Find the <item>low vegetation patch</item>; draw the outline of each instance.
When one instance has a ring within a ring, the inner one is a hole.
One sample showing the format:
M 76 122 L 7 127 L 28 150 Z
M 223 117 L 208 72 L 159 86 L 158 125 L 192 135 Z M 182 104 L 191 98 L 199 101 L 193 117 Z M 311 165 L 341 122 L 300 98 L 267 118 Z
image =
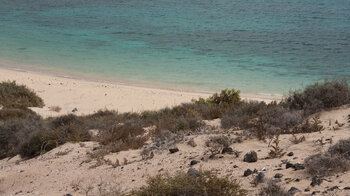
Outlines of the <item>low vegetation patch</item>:
M 275 182 L 271 181 L 273 180 L 268 180 L 265 185 L 261 188 L 258 194 L 260 196 L 289 196 L 292 194 L 290 194 L 282 187 Z
M 101 144 L 107 146 L 110 152 L 117 152 L 132 149 L 138 149 L 142 147 L 147 140 L 149 135 L 145 135 L 145 132 L 143 128 L 139 125 L 127 124 L 123 124 L 121 125 L 117 125 L 112 127 L 108 130 L 106 131 L 102 131 L 99 133 L 98 140 Z
M 26 116 L 21 116 L 21 118 L 17 117 L 9 120 L 9 119 L 0 123 L 0 159 L 15 155 L 20 153 L 21 147 L 23 145 L 27 142 L 28 138 L 30 138 L 42 130 L 44 126 L 44 123 L 41 117 L 35 114 L 26 114 Z
M 227 178 L 220 178 L 210 172 L 202 172 L 200 176 L 191 176 L 187 174 L 183 173 L 178 174 L 174 176 L 166 175 L 158 175 L 154 177 L 148 178 L 147 185 L 138 190 L 133 192 L 129 195 L 144 196 L 149 196 L 160 195 L 169 196 L 174 195 L 197 196 L 205 196 L 209 195 L 214 196 L 242 196 L 247 195 L 247 191 L 241 188 L 239 184 L 235 181 L 231 181 Z
M 350 87 L 347 80 L 339 80 L 327 81 L 327 80 L 322 83 L 317 83 L 307 86 L 304 90 L 300 90 L 289 93 L 291 94 L 284 100 L 284 104 L 291 109 L 299 110 L 303 110 L 307 114 L 311 114 L 327 109 L 344 105 L 350 103 Z
M 11 81 L 7 82 L 1 82 L 0 85 L 0 105 L 1 105 L 6 108 L 16 108 L 21 107 L 19 108 L 28 107 L 43 107 L 44 103 L 42 99 L 36 95 L 36 93 L 26 87 L 27 86 L 21 85 L 17 85 L 15 81 L 9 82 Z
M 120 114 L 115 111 L 102 110 L 90 115 L 78 116 L 72 114 L 54 118 L 42 119 L 26 107 L 40 107 L 44 105 L 43 101 L 35 93 L 24 86 L 18 85 L 14 82 L 0 82 L 0 104 L 4 106 L 0 111 L 0 130 L 1 150 L 1 157 L 11 156 L 19 152 L 25 157 L 32 157 L 47 151 L 66 142 L 75 142 L 95 140 L 115 151 L 141 147 L 149 135 L 156 141 L 165 140 L 161 133 L 168 132 L 179 135 L 201 131 L 204 125 L 203 120 L 209 120 L 222 117 L 221 124 L 224 129 L 245 129 L 260 139 L 272 138 L 274 135 L 285 134 L 308 133 L 324 130 L 317 116 L 311 119 L 309 115 L 320 110 L 338 106 L 349 103 L 349 87 L 346 81 L 328 81 L 308 86 L 302 91 L 296 91 L 279 103 L 274 102 L 267 104 L 263 102 L 249 101 L 242 101 L 239 96 L 240 92 L 234 89 L 221 91 L 206 99 L 200 99 L 171 108 L 167 108 L 157 111 L 147 111 L 140 113 L 126 113 Z M 99 138 L 92 138 L 89 133 L 91 129 L 99 130 Z M 144 131 L 145 127 L 155 127 L 149 132 Z M 33 118 L 38 120 L 31 124 Z M 21 134 L 26 136 L 20 138 Z
M 337 173 L 346 171 L 350 169 L 350 138 L 346 140 L 341 140 L 337 143 L 329 148 L 327 152 L 314 155 L 311 156 L 306 159 L 305 160 L 305 166 L 307 170 L 308 173 L 312 175 L 325 176 L 331 175 Z

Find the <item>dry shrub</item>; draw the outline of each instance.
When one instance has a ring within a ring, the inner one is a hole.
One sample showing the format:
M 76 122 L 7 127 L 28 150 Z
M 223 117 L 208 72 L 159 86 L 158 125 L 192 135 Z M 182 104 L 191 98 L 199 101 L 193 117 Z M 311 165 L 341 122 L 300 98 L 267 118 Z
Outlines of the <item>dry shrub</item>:
M 222 116 L 221 124 L 223 128 L 229 128 L 234 127 L 242 129 L 250 128 L 252 127 L 251 120 L 258 117 L 258 112 L 262 110 L 262 109 L 266 107 L 266 104 L 263 102 L 252 101 L 246 102 L 244 101 L 239 104 L 236 104 L 235 106 L 228 109 L 223 117 Z
M 275 135 L 270 142 L 269 147 L 271 147 L 271 149 L 269 153 L 269 157 L 272 158 L 281 158 L 286 152 L 285 153 L 281 147 L 280 149 L 279 142 L 280 144 L 279 135 Z
M 343 140 L 338 141 L 337 143 L 329 148 L 328 151 L 331 155 L 340 155 L 345 158 L 349 160 L 350 160 L 350 137 L 349 139 Z
M 341 140 L 337 143 L 329 148 L 327 152 L 319 154 L 313 155 L 305 159 L 305 166 L 309 174 L 315 174 L 321 176 L 326 176 L 337 173 L 346 171 L 350 169 L 350 138 L 346 140 Z
M 309 119 L 308 119 L 303 123 L 298 126 L 294 127 L 294 128 L 292 132 L 293 134 L 302 133 L 309 133 L 316 132 L 320 132 L 325 128 L 320 124 L 323 123 L 319 120 L 319 116 L 316 116 L 312 118 L 311 121 L 311 123 Z
M 287 191 L 275 182 L 274 183 L 271 179 L 266 182 L 266 183 L 260 190 L 258 194 L 260 196 L 290 196 Z
M 220 153 L 221 152 L 223 148 L 228 147 L 232 144 L 232 140 L 226 136 L 222 135 L 218 136 L 213 136 L 209 137 L 207 141 L 205 142 L 205 146 L 208 147 L 209 151 L 211 152 L 211 156 L 215 156 L 215 155 Z
M 5 108 L 10 108 L 37 107 L 43 107 L 44 103 L 42 99 L 36 95 L 36 93 L 26 87 L 27 86 L 21 85 L 17 85 L 15 81 L 10 82 L 10 81 L 6 82 L 1 82 L 0 85 L 0 105 L 1 105 Z
M 196 147 L 197 145 L 194 140 L 194 138 L 190 138 L 192 139 L 188 140 L 187 144 L 192 147 Z
M 31 158 L 44 153 L 53 149 L 67 142 L 81 142 L 90 140 L 90 136 L 88 132 L 80 127 L 74 124 L 69 125 L 60 127 L 54 130 L 43 130 L 38 132 L 31 137 L 29 137 L 29 140 L 21 145 L 20 155 L 25 158 Z
M 324 109 L 328 109 L 334 107 L 336 107 L 350 103 L 350 88 L 348 83 L 346 79 L 340 80 L 327 81 L 327 80 L 322 83 L 316 83 L 308 86 L 303 90 L 292 92 L 290 94 L 284 101 L 285 105 L 292 109 L 300 110 L 304 110 L 306 114 L 310 114 L 318 112 Z
M 145 136 L 145 132 L 143 128 L 139 125 L 127 124 L 123 124 L 121 125 L 117 125 L 113 127 L 108 130 L 102 131 L 99 133 L 98 140 L 101 144 L 107 146 L 108 149 L 112 152 L 117 152 L 125 150 L 134 149 L 138 149 L 142 147 L 147 139 L 148 139 L 148 136 Z
M 247 191 L 241 188 L 239 184 L 235 181 L 231 181 L 227 178 L 220 178 L 210 172 L 202 172 L 200 176 L 198 177 L 191 176 L 183 173 L 180 173 L 172 177 L 167 174 L 163 175 L 158 175 L 154 177 L 149 178 L 146 185 L 139 190 L 131 192 L 129 195 L 143 196 L 164 195 L 172 195 L 201 196 L 243 196 L 247 195 Z
M 306 140 L 305 136 L 302 136 L 298 137 L 297 135 L 293 134 L 291 139 L 290 140 L 292 143 L 297 144 L 298 144 L 305 141 Z
M 343 156 L 339 155 L 332 155 L 328 153 L 323 153 L 325 154 L 318 154 L 310 156 L 304 160 L 305 164 L 304 164 L 307 170 L 306 170 L 309 174 L 313 175 L 324 176 L 328 176 L 336 173 L 343 172 L 349 170 L 350 166 L 350 161 L 344 158 Z
M 3 123 L 0 123 L 0 159 L 18 154 L 21 150 L 21 146 L 26 143 L 31 136 L 34 135 L 43 129 L 43 121 L 41 117 L 35 114 L 29 114 L 24 118 L 16 118 L 4 121 Z
M 261 102 L 243 102 L 234 108 L 230 111 L 224 115 L 222 119 L 221 124 L 223 128 L 233 128 L 244 129 L 249 130 L 260 139 L 264 139 L 269 136 L 272 136 L 276 134 L 283 134 L 290 133 L 293 127 L 298 125 L 303 122 L 303 116 L 301 112 L 290 110 L 282 105 L 275 102 L 266 105 L 265 103 Z
M 6 121 L 14 119 L 24 119 L 30 115 L 35 115 L 35 111 L 34 113 L 32 110 L 25 108 L 2 108 L 4 109 L 0 109 L 0 122 L 2 121 Z
M 63 109 L 61 107 L 57 106 L 51 106 L 50 109 L 50 111 L 53 111 L 58 113 Z

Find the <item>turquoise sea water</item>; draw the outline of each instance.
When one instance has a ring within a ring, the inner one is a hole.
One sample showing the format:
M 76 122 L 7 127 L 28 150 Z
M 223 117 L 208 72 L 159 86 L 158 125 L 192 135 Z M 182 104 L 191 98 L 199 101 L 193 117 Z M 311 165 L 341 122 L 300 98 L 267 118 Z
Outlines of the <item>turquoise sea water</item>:
M 290 89 L 328 78 L 350 76 L 350 0 L 227 0 L 175 0 L 18 0 L 0 0 L 0 60 L 64 70 L 104 78 L 126 79 L 130 81 L 158 83 L 174 86 L 192 87 L 200 89 L 209 89 L 236 88 L 248 93 L 286 93 Z

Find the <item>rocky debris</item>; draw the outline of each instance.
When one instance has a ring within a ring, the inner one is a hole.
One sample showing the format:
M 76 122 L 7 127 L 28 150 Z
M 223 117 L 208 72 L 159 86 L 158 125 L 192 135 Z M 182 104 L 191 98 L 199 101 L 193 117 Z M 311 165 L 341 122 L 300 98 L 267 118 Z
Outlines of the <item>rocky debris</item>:
M 291 187 L 288 191 L 288 195 L 295 195 L 296 193 L 301 192 L 298 188 L 294 187 Z
M 313 190 L 312 195 L 315 195 L 321 192 L 319 191 L 314 191 Z
M 191 167 L 193 165 L 195 165 L 201 161 L 196 160 L 192 160 L 190 163 Z
M 338 186 L 334 186 L 326 190 L 329 191 L 333 191 L 340 188 Z
M 75 108 L 71 111 L 74 113 L 78 111 L 78 110 L 79 109 Z
M 74 196 L 72 195 L 68 193 L 68 194 L 63 195 L 65 196 Z
M 186 173 L 190 176 L 198 177 L 201 176 L 201 173 L 197 170 L 193 168 L 189 168 L 188 172 Z
M 263 183 L 265 180 L 265 176 L 264 172 L 259 172 L 257 176 L 255 178 L 255 183 Z
M 234 165 L 233 168 L 238 168 L 238 166 L 236 165 Z
M 289 156 L 293 156 L 295 154 L 292 152 L 290 152 L 286 155 Z
M 282 178 L 283 176 L 284 175 L 280 173 L 276 173 L 274 176 L 274 178 Z
M 230 147 L 226 147 L 222 149 L 222 154 L 228 153 L 229 154 L 233 154 L 234 152 L 232 148 Z
M 271 180 L 273 181 L 271 182 L 276 183 L 280 183 L 282 180 L 279 178 L 275 178 Z
M 297 164 L 294 164 L 293 168 L 295 169 L 293 170 L 301 170 L 305 169 L 304 165 L 299 163 L 295 163 Z
M 305 192 L 309 192 L 311 190 L 309 188 L 305 188 L 304 190 Z
M 180 150 L 177 148 L 172 148 L 168 150 L 170 151 L 169 152 L 172 154 L 178 152 Z
M 293 168 L 295 171 L 300 170 L 306 169 L 305 168 L 305 166 L 304 165 L 299 163 L 293 164 L 289 162 L 287 162 L 286 165 L 286 169 L 291 168 Z
M 342 189 L 346 190 L 350 190 L 350 187 L 345 187 Z
M 317 185 L 320 185 L 323 181 L 323 179 L 319 178 L 316 176 L 315 175 L 312 179 L 312 181 L 310 185 L 313 187 Z
M 246 177 L 254 173 L 253 172 L 253 171 L 249 169 L 248 169 L 244 171 L 244 175 L 242 176 Z
M 287 164 L 286 162 L 286 169 L 290 168 L 294 166 L 292 163 L 288 162 Z
M 258 159 L 257 154 L 255 151 L 250 151 L 250 152 L 244 155 L 244 157 L 243 161 L 246 162 L 250 163 L 255 162 L 257 162 Z

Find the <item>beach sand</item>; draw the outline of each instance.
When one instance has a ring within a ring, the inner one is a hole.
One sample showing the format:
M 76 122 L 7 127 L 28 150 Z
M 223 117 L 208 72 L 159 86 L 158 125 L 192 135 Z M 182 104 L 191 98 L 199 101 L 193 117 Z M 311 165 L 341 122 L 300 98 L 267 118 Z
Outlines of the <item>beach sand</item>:
M 44 101 L 46 105 L 42 108 L 31 108 L 43 117 L 56 116 L 71 113 L 76 108 L 76 115 L 90 114 L 96 111 L 103 109 L 115 110 L 119 112 L 139 112 L 147 110 L 156 110 L 167 107 L 171 107 L 182 103 L 189 102 L 193 99 L 197 99 L 200 97 L 207 98 L 212 94 L 202 92 L 173 90 L 127 85 L 114 83 L 100 82 L 91 80 L 61 77 L 48 74 L 19 70 L 13 70 L 0 67 L 0 81 L 11 81 L 15 80 L 18 84 L 23 84 L 35 91 Z M 273 100 L 280 100 L 279 96 L 243 94 L 241 98 L 269 102 Z M 50 108 L 56 106 L 63 109 L 59 112 L 51 111 Z

